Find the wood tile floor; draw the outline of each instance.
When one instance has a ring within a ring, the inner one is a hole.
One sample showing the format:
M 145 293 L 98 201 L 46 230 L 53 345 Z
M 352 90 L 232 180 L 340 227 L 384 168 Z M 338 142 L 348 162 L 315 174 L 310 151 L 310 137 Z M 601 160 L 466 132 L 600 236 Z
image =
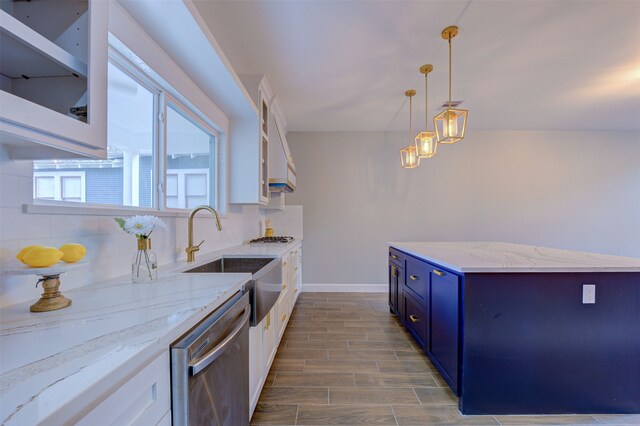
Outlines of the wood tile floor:
M 457 408 L 458 401 L 423 353 L 414 343 L 411 337 L 389 311 L 386 294 L 362 293 L 302 293 L 297 302 L 252 419 L 252 425 L 496 425 L 616 424 L 640 425 L 640 415 L 502 416 L 462 416 Z

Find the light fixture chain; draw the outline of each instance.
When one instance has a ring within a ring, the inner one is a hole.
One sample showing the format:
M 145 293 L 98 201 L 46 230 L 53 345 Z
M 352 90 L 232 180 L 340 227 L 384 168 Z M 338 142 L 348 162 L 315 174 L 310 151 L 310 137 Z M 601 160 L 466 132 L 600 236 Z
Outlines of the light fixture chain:
M 428 77 L 428 73 L 429 72 L 425 73 L 425 131 L 428 131 L 428 123 L 429 119 L 428 110 L 428 100 L 427 102 L 428 96 L 428 86 L 427 81 Z
M 410 105 L 410 109 L 409 126 L 409 140 L 411 143 L 412 137 L 412 96 L 409 96 Z
M 451 108 L 452 104 L 452 100 L 451 102 L 452 97 L 451 92 L 452 94 L 452 53 L 451 36 L 448 37 L 449 51 L 449 108 Z

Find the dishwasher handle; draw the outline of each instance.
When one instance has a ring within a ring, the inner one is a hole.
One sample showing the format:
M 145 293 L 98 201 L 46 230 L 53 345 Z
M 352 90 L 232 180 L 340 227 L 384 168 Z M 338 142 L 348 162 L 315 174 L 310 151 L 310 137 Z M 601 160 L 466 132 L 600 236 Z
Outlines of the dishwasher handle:
M 229 335 L 214 348 L 210 351 L 200 360 L 193 364 L 189 365 L 189 374 L 194 377 L 208 366 L 221 355 L 223 354 L 227 346 L 242 329 L 249 319 L 251 313 L 250 306 L 248 306 L 244 309 L 244 313 L 241 319 Z

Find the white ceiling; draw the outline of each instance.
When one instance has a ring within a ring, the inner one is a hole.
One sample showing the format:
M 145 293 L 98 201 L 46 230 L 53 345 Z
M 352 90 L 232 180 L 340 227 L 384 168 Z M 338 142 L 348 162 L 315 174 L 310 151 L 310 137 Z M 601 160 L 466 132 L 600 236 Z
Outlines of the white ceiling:
M 429 116 L 447 99 L 448 66 L 447 43 L 439 35 L 445 26 L 457 24 L 461 32 L 453 41 L 453 100 L 465 100 L 461 107 L 469 109 L 469 130 L 640 130 L 640 1 L 596 0 L 471 0 L 374 1 L 368 0 L 269 0 L 247 1 L 194 0 L 197 8 L 238 74 L 265 74 L 280 100 L 292 131 L 405 130 L 408 126 L 408 107 L 404 95 L 405 89 L 416 88 L 419 94 L 414 98 L 414 129 L 424 123 L 424 80 L 417 70 L 423 63 L 433 63 L 435 68 L 429 77 Z

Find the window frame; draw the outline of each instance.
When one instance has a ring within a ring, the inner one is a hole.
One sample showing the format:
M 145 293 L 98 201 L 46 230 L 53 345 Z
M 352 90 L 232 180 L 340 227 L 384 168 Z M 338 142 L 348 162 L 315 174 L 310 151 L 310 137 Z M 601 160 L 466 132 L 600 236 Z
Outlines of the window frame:
M 166 206 L 167 147 L 168 142 L 167 137 L 167 126 L 168 108 L 172 108 L 175 112 L 181 115 L 210 136 L 209 165 L 209 205 L 220 212 L 219 205 L 220 182 L 219 149 L 220 134 L 194 111 L 187 107 L 175 97 L 167 93 L 163 93 L 163 110 L 161 120 L 163 138 L 161 164 L 163 181 L 159 184 L 159 209 L 166 211 L 176 211 L 191 210 L 187 208 L 171 208 Z

